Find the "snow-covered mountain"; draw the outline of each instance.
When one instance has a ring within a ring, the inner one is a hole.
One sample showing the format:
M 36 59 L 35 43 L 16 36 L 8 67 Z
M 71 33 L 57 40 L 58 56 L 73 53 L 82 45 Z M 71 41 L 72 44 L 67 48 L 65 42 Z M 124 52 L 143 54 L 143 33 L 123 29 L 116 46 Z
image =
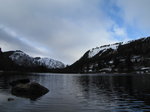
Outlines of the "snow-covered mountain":
M 99 53 L 99 56 L 104 52 L 108 50 L 109 49 L 116 50 L 121 43 L 115 43 L 117 44 L 106 45 L 94 48 L 90 50 L 89 49 L 88 58 L 92 58 L 93 57 Z
M 61 62 L 53 59 L 47 58 L 40 58 L 38 59 L 34 58 L 35 60 L 35 62 L 37 62 L 41 65 L 45 66 L 50 69 L 55 68 L 63 68 L 66 66 Z
M 49 69 L 63 68 L 66 66 L 61 62 L 53 59 L 47 58 L 43 58 L 37 57 L 35 58 L 30 56 L 23 52 L 19 50 L 17 50 L 13 52 L 9 57 L 9 58 L 17 64 L 21 66 L 26 66 L 30 67 L 43 66 Z
M 70 66 L 66 68 L 66 71 L 71 72 L 79 72 L 83 73 L 88 72 L 131 72 L 150 73 L 150 37 L 144 37 L 146 38 L 142 38 L 135 40 L 124 42 L 117 43 L 113 44 L 105 45 L 99 47 L 93 48 L 89 50 L 77 61 Z
M 91 58 L 97 55 L 98 53 L 98 56 L 102 56 L 100 55 L 109 49 L 114 50 L 114 51 L 118 49 L 119 45 L 122 46 L 120 45 L 125 45 L 135 41 L 137 40 L 131 40 L 133 41 L 121 42 L 113 44 L 105 45 L 99 47 L 93 48 L 90 50 L 89 49 L 88 58 Z M 147 38 L 143 38 L 143 40 L 145 39 Z

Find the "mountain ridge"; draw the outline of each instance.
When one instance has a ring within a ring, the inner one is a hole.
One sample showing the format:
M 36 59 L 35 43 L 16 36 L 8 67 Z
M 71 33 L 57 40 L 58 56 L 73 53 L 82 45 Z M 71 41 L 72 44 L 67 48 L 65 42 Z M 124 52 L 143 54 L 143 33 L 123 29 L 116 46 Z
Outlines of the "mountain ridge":
M 143 73 L 147 72 L 148 74 L 150 71 L 150 52 L 149 54 L 150 48 L 150 37 L 144 37 L 146 38 L 142 38 L 135 40 L 125 42 L 121 42 L 112 44 L 104 45 L 99 47 L 93 48 L 87 51 L 81 58 L 71 65 L 65 69 L 66 72 L 85 73 L 108 73 L 121 72 L 125 73 L 130 72 Z
M 146 38 L 142 38 L 130 41 L 124 42 L 120 42 L 112 44 L 104 45 L 99 47 L 93 48 L 85 52 L 82 57 L 71 65 L 70 66 L 66 66 L 61 62 L 56 60 L 45 58 L 36 57 L 34 58 L 30 56 L 19 50 L 6 52 L 1 52 L 1 48 L 0 51 L 0 70 L 4 70 L 9 71 L 13 70 L 20 71 L 27 71 L 48 72 L 69 73 L 150 73 L 150 37 L 144 37 Z
M 37 66 L 41 65 L 39 66 L 44 66 L 48 69 L 65 68 L 64 67 L 66 66 L 61 62 L 50 58 L 46 58 L 36 57 L 35 58 L 28 55 L 22 51 L 18 50 L 15 51 L 8 57 L 12 59 L 12 61 L 13 61 L 20 65 L 24 65 L 25 64 L 27 66 Z
M 61 69 L 65 67 L 65 66 L 66 65 L 61 62 L 50 58 L 32 57 L 22 51 L 18 50 L 14 51 L 10 51 L 4 52 L 1 51 L 0 54 L 0 68 L 1 70 L 5 70 L 7 71 L 11 70 L 11 69 L 15 71 L 15 70 L 19 71 L 17 70 L 21 71 L 25 69 L 28 71 L 28 70 L 35 71 L 42 71 L 40 72 L 48 71 L 54 69 Z

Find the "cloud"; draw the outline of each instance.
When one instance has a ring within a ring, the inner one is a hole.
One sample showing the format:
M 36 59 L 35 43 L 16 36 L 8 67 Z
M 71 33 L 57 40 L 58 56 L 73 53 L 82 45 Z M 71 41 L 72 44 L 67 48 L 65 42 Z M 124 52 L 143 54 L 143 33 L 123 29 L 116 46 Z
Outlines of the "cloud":
M 111 43 L 118 41 L 118 37 L 117 39 L 116 36 L 121 36 L 122 40 L 128 36 L 125 28 L 118 26 L 116 22 L 103 10 L 103 6 L 106 1 L 104 0 L 12 0 L 14 1 L 8 0 L 0 0 L 0 22 L 5 28 L 10 29 L 7 33 L 4 29 L 0 32 L 0 43 L 4 50 L 8 50 L 9 48 L 14 49 L 19 49 L 24 50 L 31 55 L 35 55 L 46 56 L 71 64 L 82 56 L 87 50 L 92 48 L 98 46 Z M 3 44 L 7 42 L 7 46 Z M 114 30 L 110 30 L 111 27 Z M 2 33 L 5 32 L 5 35 Z
M 121 15 L 124 19 L 126 23 L 131 25 L 135 27 L 135 28 L 137 27 L 142 30 L 143 29 L 144 31 L 148 31 L 148 30 L 150 27 L 150 22 L 149 24 L 150 16 L 150 12 L 149 14 L 150 6 L 149 8 L 150 0 L 117 0 L 117 4 L 119 8 L 120 7 L 122 11 Z
M 112 25 L 111 33 L 112 31 L 112 36 L 117 38 L 118 40 L 123 41 L 127 41 L 131 39 L 132 38 L 129 38 L 128 34 L 125 28 L 126 27 L 119 27 L 118 25 L 114 25 L 113 27 Z
M 38 49 L 35 44 L 36 44 L 36 43 L 28 41 L 28 40 L 25 39 L 27 38 L 24 38 L 20 35 L 16 33 L 16 32 L 11 29 L 6 27 L 7 26 L 0 25 L 0 37 L 3 37 L 0 39 L 0 41 L 1 39 L 0 44 L 3 48 L 4 49 L 9 51 L 10 49 L 11 51 L 13 46 L 13 49 L 20 49 L 21 46 L 25 46 L 22 48 L 23 51 L 28 52 L 34 56 L 34 55 L 38 55 L 40 53 L 45 53 L 46 51 L 46 49 L 39 47 Z

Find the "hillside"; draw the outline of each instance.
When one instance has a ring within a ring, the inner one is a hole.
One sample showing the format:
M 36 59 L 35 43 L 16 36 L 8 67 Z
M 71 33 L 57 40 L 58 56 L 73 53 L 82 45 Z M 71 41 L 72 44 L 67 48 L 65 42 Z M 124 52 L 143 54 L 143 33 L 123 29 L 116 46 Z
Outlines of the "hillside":
M 100 46 L 87 51 L 80 59 L 70 66 L 65 69 L 66 72 L 77 72 L 81 73 L 100 72 L 128 72 L 145 73 L 150 73 L 150 37 L 145 37 L 147 38 L 143 38 L 136 40 L 126 42 L 122 42 L 109 45 Z
M 19 50 L 15 50 L 17 51 L 0 52 L 0 70 L 9 71 L 32 71 L 43 72 L 50 71 L 56 69 L 61 69 L 65 67 L 65 66 L 62 62 L 52 59 L 48 58 L 32 57 L 25 53 Z

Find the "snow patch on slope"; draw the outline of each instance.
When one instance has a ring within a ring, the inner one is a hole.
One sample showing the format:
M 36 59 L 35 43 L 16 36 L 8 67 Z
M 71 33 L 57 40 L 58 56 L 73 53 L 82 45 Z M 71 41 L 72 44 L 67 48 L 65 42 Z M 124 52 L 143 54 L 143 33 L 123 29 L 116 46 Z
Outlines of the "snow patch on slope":
M 107 50 L 110 49 L 116 50 L 118 47 L 120 43 L 115 43 L 117 44 L 106 45 L 99 47 L 94 48 L 89 51 L 88 58 L 92 58 L 93 57 L 99 53 L 101 52 L 101 54 Z
M 129 40 L 131 41 L 121 42 L 117 43 L 108 45 L 106 45 L 94 48 L 89 51 L 88 58 L 92 58 L 93 57 L 99 53 L 100 53 L 100 55 L 104 52 L 108 50 L 109 49 L 117 50 L 115 49 L 117 49 L 119 45 L 123 45 L 128 44 L 136 40 Z M 143 41 L 148 38 L 142 38 Z
M 64 68 L 65 66 L 62 62 L 55 60 L 47 58 L 41 58 L 37 60 L 41 66 L 42 65 L 45 66 L 50 69 L 53 68 Z

